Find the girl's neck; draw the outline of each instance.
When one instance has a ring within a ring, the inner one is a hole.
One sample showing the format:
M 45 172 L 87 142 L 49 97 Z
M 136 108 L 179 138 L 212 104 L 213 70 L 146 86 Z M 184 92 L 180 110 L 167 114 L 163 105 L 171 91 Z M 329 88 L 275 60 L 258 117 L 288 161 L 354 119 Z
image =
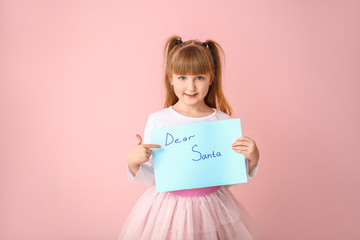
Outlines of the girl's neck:
M 190 117 L 204 117 L 214 112 L 214 110 L 204 103 L 200 105 L 193 105 L 195 106 L 189 105 L 185 105 L 178 101 L 178 102 L 173 105 L 172 108 L 177 112 L 185 116 Z

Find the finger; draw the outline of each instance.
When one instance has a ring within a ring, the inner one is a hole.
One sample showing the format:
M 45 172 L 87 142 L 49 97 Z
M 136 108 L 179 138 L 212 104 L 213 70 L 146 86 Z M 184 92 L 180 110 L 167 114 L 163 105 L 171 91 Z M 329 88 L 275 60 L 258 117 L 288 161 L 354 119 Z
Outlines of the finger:
M 234 151 L 239 153 L 246 154 L 247 152 L 243 150 L 234 150 Z
M 242 150 L 247 151 L 248 149 L 248 147 L 232 147 L 232 149 L 237 150 Z
M 142 143 L 142 139 L 140 135 L 138 134 L 136 134 L 137 140 L 137 141 L 136 145 L 140 145 Z
M 251 142 L 250 140 L 243 137 L 241 137 L 235 140 L 237 141 L 234 142 L 238 141 Z
M 248 146 L 240 145 L 235 145 L 237 146 L 232 146 L 232 148 L 238 148 L 236 149 L 240 148 L 245 149 L 249 149 L 249 147 Z
M 241 141 L 236 141 L 231 145 L 234 146 L 242 146 L 240 145 L 244 146 L 248 146 L 250 143 L 248 141 L 240 140 Z
M 248 141 L 252 142 L 254 141 L 250 138 L 245 136 L 243 136 L 243 139 Z
M 247 145 L 242 145 L 244 144 L 240 145 L 241 144 L 237 145 L 232 145 L 232 148 L 235 148 L 240 147 L 248 149 L 250 147 Z
M 156 144 L 144 144 L 142 145 L 146 148 L 161 148 L 161 146 Z
M 152 150 L 147 148 L 146 149 L 146 153 L 151 155 L 152 154 Z
M 232 144 L 233 145 L 248 145 L 251 143 L 247 141 L 237 141 Z

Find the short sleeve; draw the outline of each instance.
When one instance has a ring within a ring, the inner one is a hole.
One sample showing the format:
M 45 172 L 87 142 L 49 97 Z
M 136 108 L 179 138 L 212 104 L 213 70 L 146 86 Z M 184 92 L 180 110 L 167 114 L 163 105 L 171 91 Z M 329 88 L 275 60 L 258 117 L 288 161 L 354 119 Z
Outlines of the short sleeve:
M 150 185 L 150 186 L 155 184 L 155 180 L 153 164 L 153 156 L 151 155 L 148 161 L 142 164 L 140 164 L 140 167 L 138 171 L 135 176 L 133 174 L 129 168 L 128 166 L 128 180 L 133 181 L 148 185 Z M 145 127 L 144 134 L 143 144 L 150 144 L 151 142 L 151 131 L 155 126 L 150 114 Z

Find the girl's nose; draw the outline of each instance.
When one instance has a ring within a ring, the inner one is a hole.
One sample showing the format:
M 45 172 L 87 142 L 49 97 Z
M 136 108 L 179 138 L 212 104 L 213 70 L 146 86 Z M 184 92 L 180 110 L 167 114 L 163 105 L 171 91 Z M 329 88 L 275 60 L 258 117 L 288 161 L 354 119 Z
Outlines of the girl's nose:
M 195 81 L 194 80 L 190 80 L 189 82 L 188 89 L 190 91 L 195 91 L 196 89 Z

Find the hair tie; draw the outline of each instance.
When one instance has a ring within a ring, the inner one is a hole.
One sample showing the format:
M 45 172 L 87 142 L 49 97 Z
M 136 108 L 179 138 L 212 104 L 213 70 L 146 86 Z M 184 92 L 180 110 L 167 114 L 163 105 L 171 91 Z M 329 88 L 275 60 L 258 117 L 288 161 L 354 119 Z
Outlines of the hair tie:
M 203 42 L 202 45 L 202 46 L 207 47 L 208 45 L 208 43 L 207 42 Z
M 179 43 L 183 43 L 183 42 L 180 38 L 178 41 L 177 39 L 176 45 L 181 44 Z

